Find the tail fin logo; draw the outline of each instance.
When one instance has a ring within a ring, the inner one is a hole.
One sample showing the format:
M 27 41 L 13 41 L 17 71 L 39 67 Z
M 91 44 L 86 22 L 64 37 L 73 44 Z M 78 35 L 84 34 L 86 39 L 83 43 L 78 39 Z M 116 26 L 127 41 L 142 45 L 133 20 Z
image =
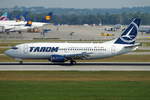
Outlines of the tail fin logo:
M 49 23 L 49 22 L 52 18 L 53 13 L 51 12 L 46 16 L 44 16 L 42 21 L 45 23 Z
M 28 21 L 27 24 L 31 25 L 32 23 L 32 21 Z
M 45 20 L 50 20 L 51 18 L 51 16 L 45 16 Z
M 27 22 L 25 26 L 32 26 L 32 21 L 30 20 L 28 21 Z
M 131 35 L 133 29 L 134 30 L 137 32 L 138 28 L 138 27 L 134 22 L 130 23 L 133 25 L 131 29 L 127 32 L 127 34 L 121 36 L 120 39 L 125 42 L 130 43 L 134 41 L 135 41 L 136 35 L 137 34 Z
M 134 19 L 129 26 L 117 40 L 115 43 L 124 44 L 134 44 L 134 42 L 135 42 L 138 31 L 139 23 L 140 25 L 140 20 L 138 19 Z

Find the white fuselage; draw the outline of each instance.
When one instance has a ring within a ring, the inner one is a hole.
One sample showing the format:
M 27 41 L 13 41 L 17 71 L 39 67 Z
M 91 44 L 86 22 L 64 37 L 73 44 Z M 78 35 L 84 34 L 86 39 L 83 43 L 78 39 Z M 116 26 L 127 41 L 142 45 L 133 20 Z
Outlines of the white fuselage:
M 126 53 L 131 51 L 135 49 L 136 48 L 124 48 L 124 46 L 119 44 L 101 43 L 27 43 L 25 44 L 17 45 L 16 48 L 18 49 L 11 49 L 6 51 L 5 53 L 10 56 L 17 59 L 50 59 L 51 55 L 63 55 L 61 56 L 68 55 L 75 55 L 84 53 L 88 53 L 89 55 L 85 57 L 79 59 L 93 59 L 104 58 L 109 57 Z
M 2 28 L 3 26 L 5 30 L 15 31 L 27 29 L 32 28 L 36 28 L 41 27 L 47 24 L 48 23 L 36 22 L 32 22 L 32 25 L 30 26 L 26 26 L 24 25 L 28 22 L 26 21 L 18 21 L 18 22 L 15 20 L 10 20 L 6 21 L 0 21 L 0 25 Z

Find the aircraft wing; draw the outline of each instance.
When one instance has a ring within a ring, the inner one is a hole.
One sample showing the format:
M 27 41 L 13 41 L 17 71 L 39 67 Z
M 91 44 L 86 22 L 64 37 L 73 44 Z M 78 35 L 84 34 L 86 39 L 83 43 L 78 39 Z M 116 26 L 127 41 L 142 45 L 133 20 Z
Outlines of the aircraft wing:
M 89 55 L 93 53 L 91 53 L 83 52 L 78 54 L 74 54 L 64 55 L 64 56 L 67 60 L 78 59 L 84 59 L 88 57 L 89 56 L 91 56 Z

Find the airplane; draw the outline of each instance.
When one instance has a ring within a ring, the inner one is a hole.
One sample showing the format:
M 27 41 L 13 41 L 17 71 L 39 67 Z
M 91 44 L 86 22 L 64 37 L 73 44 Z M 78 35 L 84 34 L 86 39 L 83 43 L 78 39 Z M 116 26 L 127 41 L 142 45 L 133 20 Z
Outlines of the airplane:
M 23 30 L 26 29 L 26 28 L 27 27 L 24 27 L 29 19 L 29 17 L 27 20 L 27 18 L 23 21 L 20 20 L 20 17 L 15 20 L 0 21 L 0 27 L 3 27 L 4 31 L 5 32 L 9 33 L 10 32 L 19 32 L 19 34 L 22 30 L 23 28 Z M 43 22 L 32 22 L 32 27 L 30 27 L 31 28 L 38 28 L 43 26 L 49 24 L 49 20 L 50 21 L 52 17 L 52 13 L 49 13 L 48 15 L 44 17 Z M 25 17 L 21 18 L 24 19 L 24 18 Z M 29 29 L 29 27 L 28 28 L 27 29 Z
M 24 24 L 20 25 L 7 26 L 5 29 L 5 32 L 9 33 L 10 32 L 17 32 L 21 33 L 21 31 L 26 30 L 32 28 L 33 28 L 32 25 L 32 21 L 28 20 L 30 21 L 27 21 L 25 25 Z
M 3 32 L 9 33 L 10 32 L 19 32 L 19 34 L 22 30 L 23 28 L 23 30 L 27 28 L 25 27 L 28 21 L 21 21 L 20 18 L 16 18 L 16 20 L 11 20 L 1 21 L 0 19 L 0 27 L 4 28 L 3 29 Z
M 128 53 L 137 49 L 140 44 L 141 43 L 135 43 L 136 38 L 141 20 L 139 18 L 135 18 L 129 25 L 125 31 L 121 34 L 121 36 L 113 40 L 102 43 L 27 43 L 21 44 L 14 46 L 10 49 L 6 51 L 5 50 L 5 54 L 11 57 L 17 59 L 15 60 L 20 60 L 20 64 L 21 63 L 23 59 L 46 59 L 52 62 L 57 64 L 61 62 L 62 63 L 66 63 L 64 62 L 70 61 L 70 64 L 76 64 L 76 60 L 80 60 L 97 59 L 106 58 L 115 56 Z

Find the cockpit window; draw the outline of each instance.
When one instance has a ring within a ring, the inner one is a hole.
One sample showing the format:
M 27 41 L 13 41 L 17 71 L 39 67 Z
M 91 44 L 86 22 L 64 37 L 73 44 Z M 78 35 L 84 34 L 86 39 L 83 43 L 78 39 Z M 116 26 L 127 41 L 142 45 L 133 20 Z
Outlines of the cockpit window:
M 19 48 L 14 46 L 10 49 L 14 49 L 15 50 Z

